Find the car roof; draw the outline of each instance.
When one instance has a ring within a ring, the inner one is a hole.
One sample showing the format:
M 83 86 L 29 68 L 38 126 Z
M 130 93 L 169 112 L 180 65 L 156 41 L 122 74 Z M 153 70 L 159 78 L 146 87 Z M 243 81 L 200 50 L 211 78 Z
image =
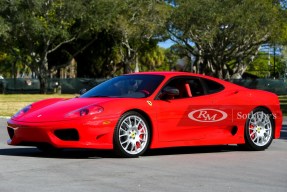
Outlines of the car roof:
M 157 71 L 153 72 L 140 72 L 127 74 L 130 75 L 140 74 L 151 75 L 155 75 L 170 76 L 180 76 L 178 75 L 185 76 L 183 75 L 192 76 L 199 76 L 203 77 L 206 75 L 202 75 L 188 72 L 184 72 L 170 71 Z
M 225 86 L 226 87 L 232 87 L 243 88 L 243 87 L 232 83 L 225 80 L 224 80 L 217 78 L 202 74 L 198 74 L 189 72 L 169 71 L 157 71 L 153 72 L 141 72 L 126 74 L 127 75 L 141 75 L 139 74 L 146 75 L 161 75 L 166 77 L 169 78 L 177 76 L 185 76 L 198 77 L 205 78 L 211 80 L 212 80 L 221 84 Z
M 201 74 L 199 74 L 188 72 L 169 71 L 156 71 L 154 72 L 141 72 L 126 74 L 127 75 L 138 75 L 136 74 L 141 75 L 141 74 L 144 75 L 161 75 L 166 77 L 181 76 L 186 76 L 201 77 L 214 80 L 217 81 L 222 81 L 227 82 L 225 81 L 220 79 L 205 75 Z

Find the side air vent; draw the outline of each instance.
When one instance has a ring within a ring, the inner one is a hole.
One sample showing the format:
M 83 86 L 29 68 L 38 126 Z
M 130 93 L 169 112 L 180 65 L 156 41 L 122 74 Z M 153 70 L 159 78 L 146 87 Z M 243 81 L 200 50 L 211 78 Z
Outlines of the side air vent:
M 237 132 L 238 131 L 238 127 L 237 126 L 233 126 L 231 130 L 231 134 L 234 136 Z

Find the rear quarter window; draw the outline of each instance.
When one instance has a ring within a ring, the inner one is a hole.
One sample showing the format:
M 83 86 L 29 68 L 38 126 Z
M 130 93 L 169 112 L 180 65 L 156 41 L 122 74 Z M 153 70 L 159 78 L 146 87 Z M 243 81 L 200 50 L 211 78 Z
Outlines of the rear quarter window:
M 223 90 L 224 90 L 224 86 L 221 84 L 211 80 L 206 79 L 202 79 L 205 87 L 206 89 L 206 94 L 211 94 L 219 92 Z

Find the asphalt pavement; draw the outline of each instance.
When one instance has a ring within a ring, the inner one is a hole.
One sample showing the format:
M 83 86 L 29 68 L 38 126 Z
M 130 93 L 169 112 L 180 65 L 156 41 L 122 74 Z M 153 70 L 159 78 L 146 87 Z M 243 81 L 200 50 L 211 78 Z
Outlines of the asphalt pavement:
M 0 121 L 0 192 L 29 192 L 33 191 L 42 192 L 79 192 L 83 191 L 88 192 L 92 191 L 117 192 L 170 192 L 188 192 L 192 191 L 213 192 L 219 191 L 242 192 L 250 191 L 263 192 L 287 192 L 287 118 L 285 118 L 283 128 L 281 134 L 281 138 L 273 141 L 272 145 L 265 151 L 253 152 L 240 150 L 235 146 L 207 147 L 189 147 L 151 150 L 145 155 L 139 158 L 133 159 L 116 158 L 111 151 L 87 150 L 66 150 L 62 153 L 56 156 L 51 157 L 45 155 L 33 147 L 28 147 L 8 146 L 6 143 L 8 136 L 6 129 L 6 120 L 2 118 Z

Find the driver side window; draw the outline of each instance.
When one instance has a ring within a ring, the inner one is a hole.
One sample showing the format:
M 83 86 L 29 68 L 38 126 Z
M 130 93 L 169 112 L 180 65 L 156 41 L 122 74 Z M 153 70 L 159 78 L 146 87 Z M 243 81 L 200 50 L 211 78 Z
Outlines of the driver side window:
M 172 100 L 170 99 L 175 99 L 188 98 L 202 95 L 204 94 L 204 90 L 199 79 L 183 78 L 175 78 L 165 85 L 162 92 L 161 99 Z

